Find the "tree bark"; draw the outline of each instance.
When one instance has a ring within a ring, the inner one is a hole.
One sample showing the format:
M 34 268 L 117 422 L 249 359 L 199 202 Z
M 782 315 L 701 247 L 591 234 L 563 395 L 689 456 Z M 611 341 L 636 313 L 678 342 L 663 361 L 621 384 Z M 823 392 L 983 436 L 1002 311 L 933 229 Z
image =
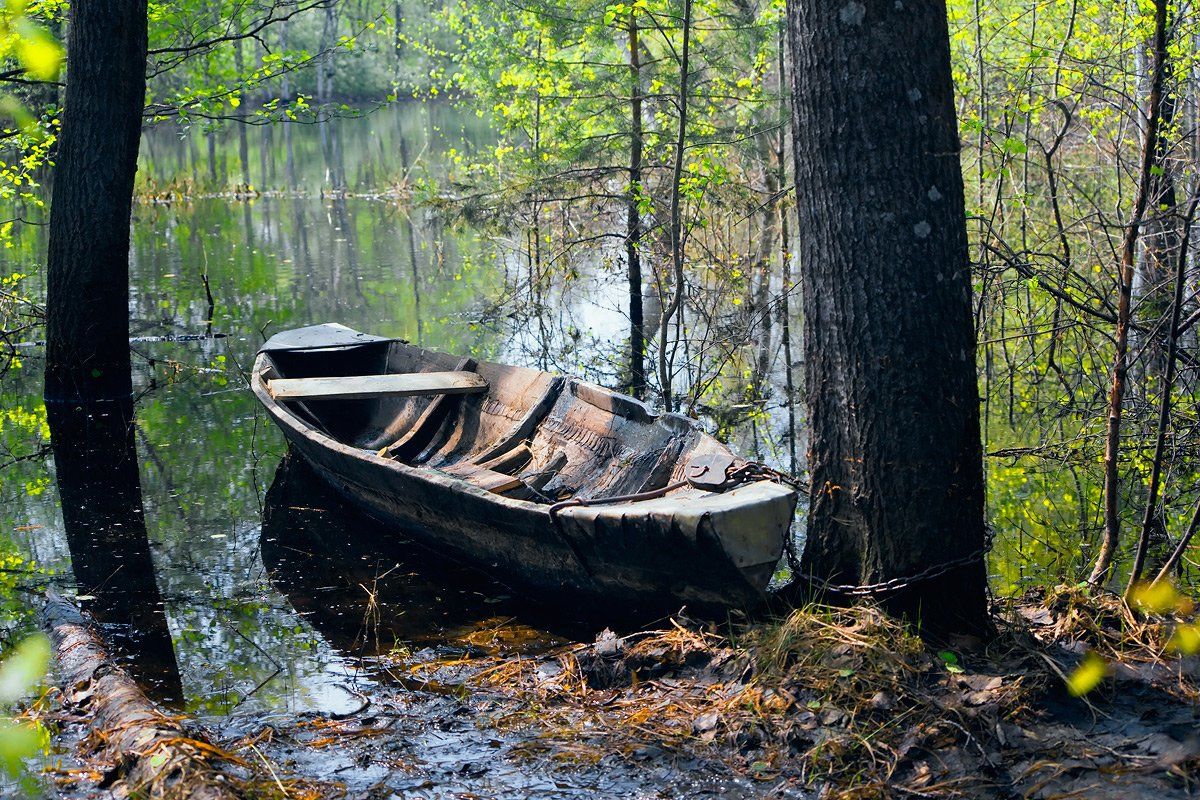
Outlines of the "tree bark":
M 1154 143 L 1154 167 L 1141 240 L 1141 253 L 1136 253 L 1132 292 L 1133 303 L 1138 321 L 1147 331 L 1144 336 L 1131 334 L 1131 352 L 1144 347 L 1140 360 L 1144 395 L 1152 394 L 1165 369 L 1169 332 L 1163 329 L 1161 323 L 1171 311 L 1171 292 L 1169 288 L 1182 235 L 1176 218 L 1179 211 L 1175 177 L 1176 168 L 1170 138 L 1163 133 L 1175 124 L 1177 101 L 1169 86 L 1164 82 L 1160 107 L 1160 118 Z M 1139 68 L 1139 88 L 1148 97 L 1155 76 L 1145 68 Z M 1153 64 L 1153 56 L 1139 58 L 1139 63 Z M 1155 46 L 1153 39 L 1140 49 L 1149 50 Z M 1142 120 L 1143 136 L 1147 120 Z
M 793 141 L 804 315 L 806 388 L 810 425 L 811 490 L 808 535 L 801 570 L 823 584 L 863 584 L 913 576 L 928 568 L 961 562 L 938 576 L 916 581 L 879 598 L 889 610 L 919 622 L 929 634 L 989 631 L 986 595 L 984 493 L 969 260 L 945 2 L 896 3 L 891 0 L 793 0 L 789 5 Z
M 160 702 L 179 706 L 183 701 L 182 687 L 160 592 L 157 586 L 144 515 L 137 454 L 134 439 L 134 419 L 131 399 L 108 403 L 92 403 L 84 407 L 55 403 L 46 408 L 54 458 L 56 482 L 62 505 L 63 524 L 77 590 L 83 610 L 108 628 L 108 642 L 126 661 L 133 677 Z
M 80 0 L 71 6 L 68 45 L 68 72 L 51 207 L 48 256 L 46 400 L 68 402 L 129 397 L 131 393 L 128 306 L 128 259 L 132 197 L 146 87 L 147 0 Z
M 238 133 L 239 153 L 239 159 L 242 182 L 240 193 L 248 193 L 252 184 L 250 173 L 249 158 L 249 149 L 246 116 L 246 111 L 240 104 L 236 112 Z M 235 69 L 239 81 L 244 80 L 245 73 L 244 40 L 238 39 L 234 48 Z M 249 100 L 249 95 L 242 98 L 243 103 Z
M 82 715 L 88 735 L 83 737 L 79 747 L 91 766 L 105 766 L 104 783 L 106 796 L 153 798 L 160 800 L 241 800 L 252 795 L 235 776 L 218 768 L 219 752 L 211 743 L 186 727 L 178 717 L 164 714 L 147 696 L 122 665 L 130 662 L 110 657 L 97 631 L 76 608 L 52 594 L 42 611 L 42 624 L 53 642 L 59 684 L 65 703 Z

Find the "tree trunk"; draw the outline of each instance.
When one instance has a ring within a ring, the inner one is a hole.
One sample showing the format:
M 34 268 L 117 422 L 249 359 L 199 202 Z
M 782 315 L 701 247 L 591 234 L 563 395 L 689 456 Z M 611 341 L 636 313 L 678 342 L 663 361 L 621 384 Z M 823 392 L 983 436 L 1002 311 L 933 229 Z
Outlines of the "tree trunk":
M 107 628 L 107 640 L 124 657 L 131 673 L 158 700 L 177 706 L 184 700 L 170 633 L 156 580 L 144 516 L 137 456 L 134 440 L 134 418 L 131 398 L 114 402 L 89 404 L 85 407 L 57 403 L 48 405 L 47 416 L 54 458 L 57 487 L 62 504 L 63 524 L 78 596 L 84 610 Z
M 675 410 L 673 395 L 674 356 L 679 340 L 678 332 L 682 331 L 683 304 L 685 292 L 681 186 L 687 133 L 690 66 L 689 60 L 693 1 L 683 0 L 682 33 L 682 46 L 679 58 L 679 90 L 675 104 L 678 115 L 678 125 L 673 158 L 670 203 L 669 235 L 674 293 L 660 318 L 658 365 L 659 378 L 664 408 L 668 413 Z M 669 358 L 667 348 L 670 325 L 674 319 L 677 333 Z
M 630 79 L 630 121 L 631 125 L 630 142 L 629 185 L 627 201 L 626 247 L 629 314 L 630 319 L 629 384 L 630 394 L 640 399 L 644 397 L 646 387 L 643 301 L 642 296 L 642 274 L 640 252 L 641 234 L 641 213 L 639 207 L 642 190 L 643 122 L 639 30 L 636 15 L 638 10 L 631 10 L 628 23 L 628 36 Z
M 1117 274 L 1119 291 L 1114 356 L 1109 394 L 1104 457 L 1104 533 L 1095 565 L 1088 579 L 1091 584 L 1100 585 L 1107 581 L 1120 539 L 1120 482 L 1119 467 L 1121 432 L 1128 367 L 1129 333 L 1131 317 L 1131 298 L 1136 251 L 1152 186 L 1155 149 L 1161 117 L 1163 86 L 1167 53 L 1167 0 L 1155 0 L 1155 29 L 1149 93 L 1137 188 L 1131 220 L 1125 231 Z
M 68 77 L 54 180 L 48 251 L 47 352 L 45 395 L 48 401 L 75 402 L 96 399 L 117 399 L 130 396 L 129 305 L 128 259 L 132 197 L 146 87 L 147 0 L 81 0 L 71 5 L 68 47 Z
M 236 112 L 238 133 L 239 153 L 239 160 L 241 172 L 241 193 L 248 193 L 252 184 L 250 175 L 248 135 L 245 110 L 240 104 Z M 240 39 L 236 42 L 234 51 L 235 61 L 235 69 L 239 81 L 244 80 L 245 73 L 244 40 Z M 244 104 L 250 97 L 244 96 L 242 100 Z
M 1177 223 L 1178 203 L 1175 178 L 1176 167 L 1171 152 L 1171 140 L 1162 132 L 1174 126 L 1177 102 L 1169 86 L 1163 83 L 1160 118 L 1154 143 L 1154 170 L 1139 252 L 1135 252 L 1135 269 L 1132 291 L 1136 317 L 1146 333 L 1131 332 L 1131 352 L 1143 347 L 1139 372 L 1143 381 L 1142 392 L 1148 397 L 1161 389 L 1158 383 L 1165 369 L 1169 334 L 1160 323 L 1171 311 L 1171 291 L 1169 287 L 1182 235 Z M 1153 64 L 1153 56 L 1147 53 L 1154 46 L 1153 39 L 1139 50 L 1138 88 L 1141 96 L 1149 96 L 1154 76 L 1145 65 Z M 1140 121 L 1144 138 L 1147 120 Z
M 798 467 L 796 435 L 795 394 L 791 325 L 792 258 L 787 204 L 782 198 L 776 205 L 779 215 L 781 287 L 780 299 L 777 309 L 781 331 L 781 342 L 785 365 L 785 385 L 788 428 L 787 433 L 789 473 L 796 475 Z M 786 47 L 787 24 L 783 24 L 778 34 L 778 56 L 779 126 L 775 147 L 775 168 L 777 172 L 776 184 L 780 187 L 786 186 L 786 121 L 788 117 Z
M 947 571 L 878 597 L 890 610 L 918 621 L 930 633 L 987 631 L 984 499 L 969 261 L 945 3 L 796 0 L 789 5 L 793 141 L 805 331 L 805 364 L 810 433 L 811 502 L 803 571 L 823 584 L 864 584 L 911 576 L 944 565 Z

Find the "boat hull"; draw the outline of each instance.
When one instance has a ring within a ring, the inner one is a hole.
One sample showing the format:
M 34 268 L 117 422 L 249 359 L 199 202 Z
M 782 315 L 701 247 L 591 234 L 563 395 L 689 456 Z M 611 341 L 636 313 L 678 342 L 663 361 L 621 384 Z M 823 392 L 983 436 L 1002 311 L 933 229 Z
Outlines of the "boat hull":
M 625 608 L 671 612 L 685 605 L 694 610 L 750 606 L 761 600 L 780 555 L 795 507 L 795 492 L 769 480 L 744 484 L 722 493 L 690 493 L 683 497 L 668 496 L 640 502 L 563 508 L 554 520 L 544 505 L 496 495 L 442 470 L 409 465 L 339 441 L 310 426 L 270 396 L 264 377 L 270 367 L 261 354 L 254 373 L 253 390 L 294 449 L 324 480 L 351 503 L 406 536 L 480 568 L 507 583 L 539 591 L 619 604 Z

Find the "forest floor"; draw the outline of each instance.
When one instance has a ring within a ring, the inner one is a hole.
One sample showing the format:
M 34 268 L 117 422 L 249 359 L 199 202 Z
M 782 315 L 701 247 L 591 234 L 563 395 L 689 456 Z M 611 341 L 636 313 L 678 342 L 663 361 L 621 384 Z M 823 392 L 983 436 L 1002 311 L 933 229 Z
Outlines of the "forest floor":
M 931 649 L 898 624 L 869 607 L 805 609 L 767 623 L 719 628 L 679 619 L 670 628 L 618 637 L 606 631 L 593 643 L 562 646 L 537 656 L 513 655 L 476 635 L 471 647 L 399 652 L 378 659 L 378 684 L 356 712 L 340 717 L 306 715 L 282 724 L 248 718 L 224 729 L 215 746 L 241 796 L 254 798 L 747 797 L 1183 798 L 1196 796 L 1200 783 L 1200 658 L 1165 656 L 1174 630 L 1190 617 L 1135 618 L 1116 598 L 1097 601 L 1072 588 L 1004 603 L 995 641 L 951 650 Z M 61 701 L 42 713 L 60 722 L 60 739 L 80 760 L 59 766 L 56 776 L 64 797 L 107 797 L 120 760 L 88 746 L 88 712 Z M 1067 687 L 1083 661 L 1104 659 L 1106 678 L 1083 697 L 1073 697 Z

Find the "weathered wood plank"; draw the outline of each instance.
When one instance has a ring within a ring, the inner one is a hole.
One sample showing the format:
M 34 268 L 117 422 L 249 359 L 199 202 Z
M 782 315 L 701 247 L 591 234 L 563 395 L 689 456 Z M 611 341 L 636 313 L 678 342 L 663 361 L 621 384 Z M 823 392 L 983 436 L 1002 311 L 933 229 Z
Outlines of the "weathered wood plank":
M 278 378 L 268 382 L 268 390 L 275 400 L 359 399 L 390 396 L 395 397 L 442 394 L 468 394 L 486 391 L 488 384 L 484 378 L 474 372 L 450 371 L 357 376 L 298 378 Z
M 487 491 L 498 494 L 502 494 L 522 486 L 523 482 L 519 478 L 479 466 L 459 463 L 440 468 L 443 471 L 465 480 Z

